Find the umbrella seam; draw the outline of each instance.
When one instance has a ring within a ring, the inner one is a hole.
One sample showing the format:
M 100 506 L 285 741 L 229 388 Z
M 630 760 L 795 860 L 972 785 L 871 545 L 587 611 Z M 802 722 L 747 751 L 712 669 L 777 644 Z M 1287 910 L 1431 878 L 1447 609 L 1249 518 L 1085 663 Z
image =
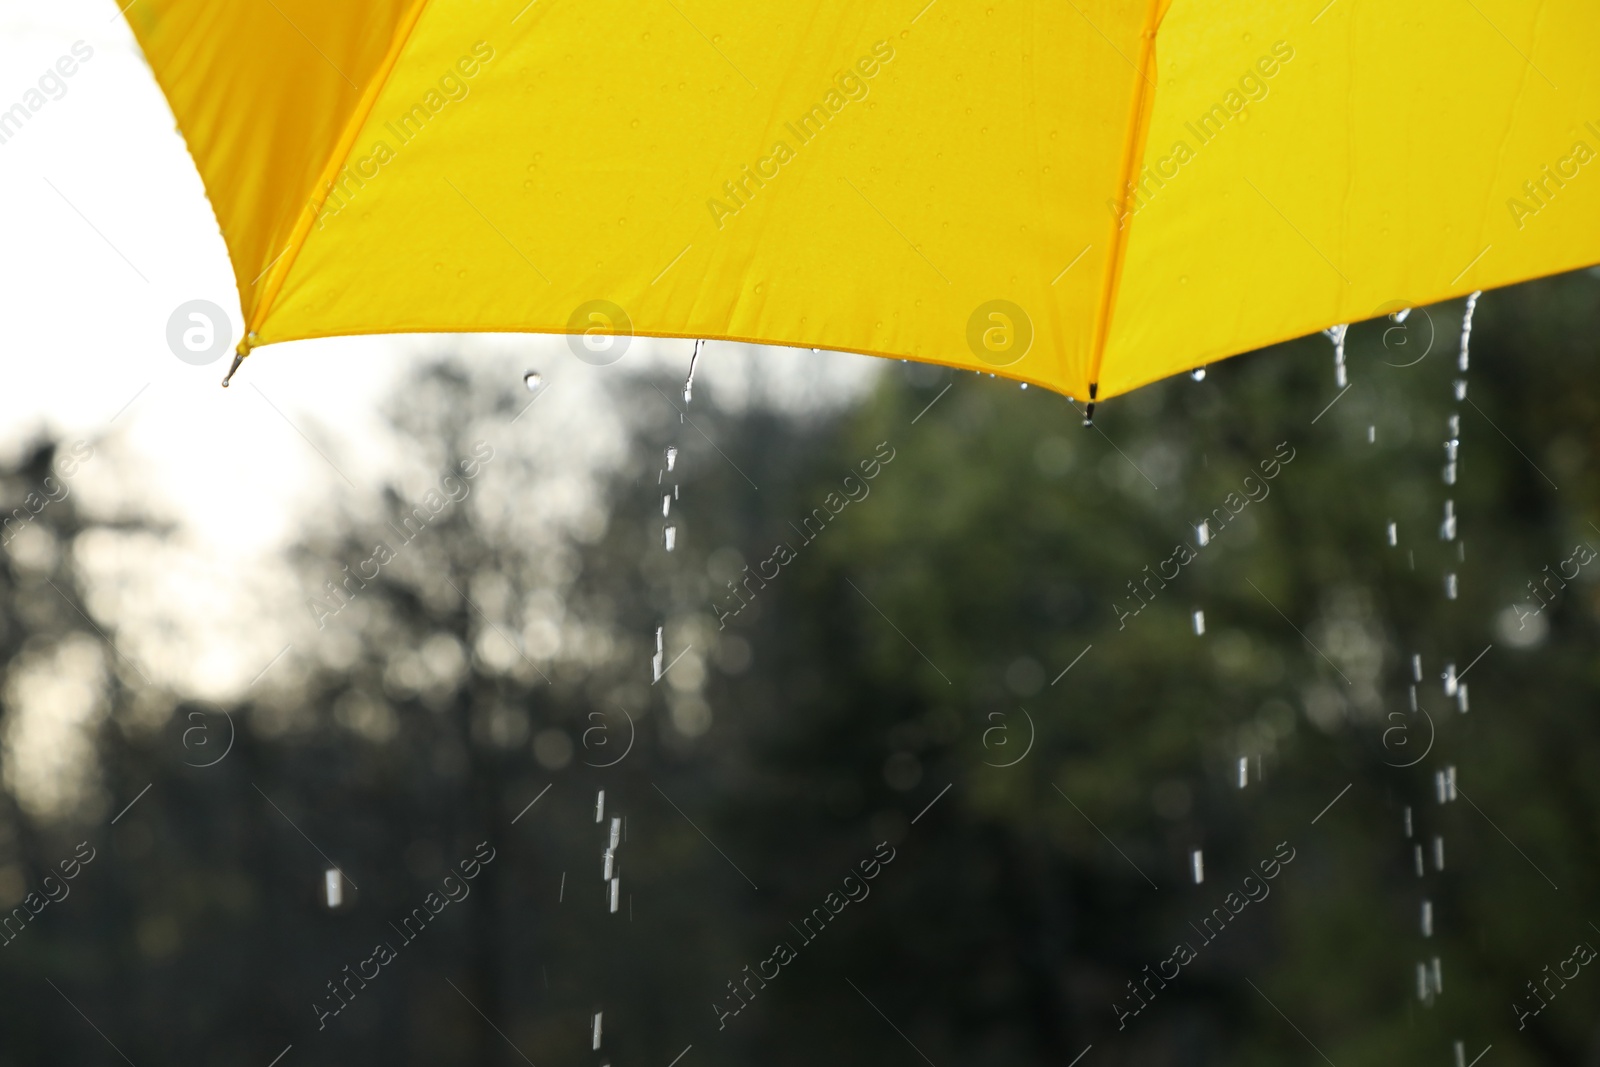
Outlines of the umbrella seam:
M 413 6 L 397 28 L 390 50 L 374 73 L 365 92 L 352 112 L 340 137 L 307 201 L 307 206 L 291 237 L 289 245 L 269 275 L 262 296 L 247 324 L 247 335 L 240 351 L 247 352 L 253 346 L 252 337 L 266 321 L 285 282 L 309 236 L 312 224 L 320 214 L 338 174 L 346 165 L 357 137 L 369 118 L 400 60 L 430 0 L 415 0 Z
M 1129 188 L 1142 163 L 1155 94 L 1155 38 L 1171 0 L 1150 0 L 1141 30 L 1141 47 L 1134 104 L 1122 157 L 1122 169 L 1118 184 L 1118 214 L 1114 222 L 1101 303 L 1095 324 L 1086 384 L 1090 387 L 1091 397 L 1098 383 L 1129 233 L 1133 222 L 1128 206 L 1130 195 Z

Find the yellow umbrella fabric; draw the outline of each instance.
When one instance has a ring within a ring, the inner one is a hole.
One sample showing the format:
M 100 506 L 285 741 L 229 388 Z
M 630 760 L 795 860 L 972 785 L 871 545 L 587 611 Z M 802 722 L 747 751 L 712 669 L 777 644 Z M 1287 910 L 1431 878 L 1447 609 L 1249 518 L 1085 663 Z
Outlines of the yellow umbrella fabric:
M 171 105 L 212 201 L 231 256 L 251 346 L 320 336 L 413 331 L 620 332 L 830 348 L 994 372 L 1081 398 L 1114 396 L 1156 379 L 1321 328 L 1600 261 L 1599 5 L 1590 0 L 1419 0 L 1394 6 L 1363 0 L 916 0 L 879 5 L 837 0 L 136 0 L 125 13 Z

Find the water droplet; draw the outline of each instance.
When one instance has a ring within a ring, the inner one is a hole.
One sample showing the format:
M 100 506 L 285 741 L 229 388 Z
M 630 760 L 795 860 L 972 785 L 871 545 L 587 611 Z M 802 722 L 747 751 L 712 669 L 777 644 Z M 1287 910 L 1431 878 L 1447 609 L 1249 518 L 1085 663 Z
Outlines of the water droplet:
M 1412 661 L 1413 681 L 1421 683 L 1423 675 L 1422 659 L 1420 654 L 1413 654 Z
M 324 886 L 326 906 L 330 909 L 337 909 L 343 904 L 342 889 L 342 876 L 338 868 L 331 868 L 324 871 Z
M 543 387 L 544 383 L 542 376 L 538 371 L 528 371 L 524 376 L 524 382 L 525 386 L 530 393 L 536 393 Z
M 1456 695 L 1458 710 L 1461 714 L 1469 712 L 1470 708 L 1468 697 L 1468 685 L 1459 683 Z
M 1248 783 L 1248 757 L 1239 757 L 1237 767 L 1238 776 L 1237 779 L 1238 788 L 1243 789 L 1247 787 Z
M 653 674 L 653 683 L 659 681 L 663 672 L 664 656 L 663 633 L 663 627 L 657 626 L 655 634 L 656 650 L 652 660 Z M 596 822 L 600 821 L 598 808 Z
M 1455 400 L 1460 401 L 1465 400 L 1467 395 L 1467 383 L 1465 379 L 1456 379 L 1453 384 Z
M 1390 521 L 1387 527 L 1387 542 L 1390 547 L 1397 547 L 1397 522 Z
M 665 454 L 667 471 L 672 471 L 675 466 L 676 459 L 678 455 L 678 449 L 674 446 L 669 446 L 666 450 Z
M 1457 688 L 1457 681 L 1455 671 L 1455 665 L 1452 663 L 1447 663 L 1445 669 L 1441 674 L 1441 678 L 1443 683 L 1444 695 L 1449 696 L 1454 696 Z
M 605 804 L 605 790 L 598 790 L 595 811 L 595 823 L 602 823 Z
M 1020 390 L 1028 390 L 1028 383 L 1024 382 L 1020 384 Z
M 675 525 L 668 525 L 664 531 L 664 541 L 666 551 L 671 552 L 675 550 L 676 536 L 677 533 Z
M 662 513 L 663 517 L 668 516 L 673 498 L 671 494 L 664 494 L 662 498 Z
M 683 397 L 686 404 L 692 400 L 692 390 L 695 371 L 702 344 L 701 340 L 695 340 L 689 367 L 683 390 Z
M 1203 883 L 1204 879 L 1204 870 L 1203 855 L 1201 850 L 1193 850 L 1191 857 L 1191 864 L 1193 883 L 1197 885 Z
M 1469 367 L 1469 347 L 1473 318 L 1477 302 L 1481 295 L 1481 291 L 1475 291 L 1468 296 L 1464 311 L 1458 365 L 1459 372 L 1465 373 Z M 1464 396 L 1465 383 L 1457 383 L 1459 392 Z
M 1196 527 L 1196 539 L 1199 547 L 1205 547 L 1210 541 L 1209 523 L 1204 521 Z
M 1455 600 L 1458 598 L 1458 579 L 1456 573 L 1452 572 L 1445 575 L 1444 583 L 1446 599 Z
M 596 1010 L 592 1019 L 592 1049 L 597 1050 L 601 1048 L 602 1021 L 602 1012 Z M 616 887 L 613 881 L 612 888 L 612 912 L 616 910 L 615 900 L 616 894 Z
M 1442 836 L 1436 834 L 1433 839 L 1433 860 L 1436 871 L 1443 871 L 1445 867 L 1444 856 L 1444 842 Z
M 1422 936 L 1428 938 L 1433 937 L 1433 909 L 1431 901 L 1423 900 L 1421 906 L 1421 919 L 1420 924 Z
M 1404 816 L 1404 829 L 1406 838 L 1410 839 L 1413 835 L 1412 809 L 1409 805 L 1404 807 L 1403 818 Z
M 1439 536 L 1441 540 L 1454 541 L 1457 534 L 1457 520 L 1453 508 L 1453 500 L 1445 500 L 1444 516 L 1440 526 Z
M 1369 425 L 1367 435 L 1368 444 L 1375 444 L 1375 425 Z
M 1348 324 L 1343 324 L 1324 329 L 1324 334 L 1329 337 L 1334 346 L 1336 384 L 1342 390 L 1348 383 L 1345 367 L 1345 341 L 1348 328 Z
M 1460 417 L 1459 413 L 1453 413 L 1448 420 L 1448 435 L 1452 438 L 1459 438 L 1460 434 Z
M 1406 308 L 1390 314 L 1389 316 L 1392 321 L 1403 324 L 1411 312 L 1411 308 Z
M 1192 614 L 1192 618 L 1193 628 L 1196 635 L 1204 635 L 1205 631 L 1205 618 L 1203 610 L 1195 609 Z
M 1205 366 L 1201 366 L 1191 370 L 1191 378 L 1195 381 L 1202 381 L 1206 379 L 1207 370 Z

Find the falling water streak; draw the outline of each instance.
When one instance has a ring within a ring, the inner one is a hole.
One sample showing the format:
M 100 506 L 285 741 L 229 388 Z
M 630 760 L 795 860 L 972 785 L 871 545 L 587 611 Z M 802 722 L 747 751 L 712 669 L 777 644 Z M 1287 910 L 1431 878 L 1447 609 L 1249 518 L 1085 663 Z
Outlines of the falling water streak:
M 1367 435 L 1368 444 L 1376 444 L 1375 425 L 1369 425 Z
M 1414 857 L 1416 874 L 1419 879 L 1425 877 L 1424 854 L 1422 846 L 1418 844 L 1414 846 Z
M 686 404 L 692 401 L 692 392 L 695 370 L 703 341 L 695 340 L 689 367 L 683 390 L 683 397 Z
M 593 1016 L 592 1023 L 592 1050 L 599 1050 L 601 1046 L 602 1022 L 602 1012 L 596 1011 Z
M 1422 936 L 1429 939 L 1433 936 L 1433 908 L 1430 900 L 1422 900 L 1420 924 Z
M 1405 836 L 1408 840 L 1414 836 L 1413 831 L 1412 810 L 1410 806 L 1405 806 L 1403 815 L 1404 817 L 1404 830 Z
M 676 461 L 678 454 L 678 450 L 676 446 L 668 446 L 665 453 L 666 463 L 666 469 L 669 473 L 674 470 Z
M 1457 531 L 1457 519 L 1454 512 L 1453 500 L 1447 498 L 1445 502 L 1443 518 L 1440 525 L 1439 534 L 1441 540 L 1452 541 L 1456 539 Z
M 605 801 L 605 790 L 598 790 L 595 811 L 595 823 L 599 823 L 603 821 Z
M 602 877 L 603 881 L 609 882 L 612 878 L 614 873 L 614 867 L 615 857 L 613 848 L 608 848 L 603 851 L 602 857 L 603 859 L 603 873 Z
M 1444 842 L 1442 836 L 1436 834 L 1433 839 L 1433 858 L 1436 871 L 1443 871 L 1445 867 L 1444 858 Z
M 1457 698 L 1458 711 L 1462 713 L 1466 713 L 1470 710 L 1468 696 L 1468 686 L 1462 683 L 1458 688 L 1456 696 Z
M 1450 572 L 1445 575 L 1444 585 L 1446 598 L 1450 600 L 1456 600 L 1458 597 L 1458 592 L 1459 588 L 1458 577 L 1455 572 Z
M 1412 661 L 1413 680 L 1418 683 L 1422 682 L 1423 674 L 1422 659 L 1420 654 L 1413 654 Z
M 1196 635 L 1204 635 L 1205 631 L 1205 618 L 1203 610 L 1195 609 L 1192 616 L 1194 631 Z
M 662 675 L 664 659 L 663 634 L 663 627 L 658 626 L 656 630 L 656 650 L 652 661 L 653 671 L 653 683 L 659 681 Z M 598 810 L 597 812 L 596 822 L 601 821 Z
M 1469 366 L 1469 345 L 1475 308 L 1482 291 L 1474 291 L 1467 299 L 1463 315 L 1461 339 L 1458 366 L 1460 372 L 1465 373 Z
M 610 824 L 608 845 L 610 849 L 616 849 L 619 845 L 621 840 L 622 820 L 620 817 L 613 817 Z
M 330 909 L 335 909 L 340 907 L 342 903 L 342 886 L 341 875 L 337 868 L 325 869 L 324 883 L 326 906 Z
M 1397 547 L 1397 523 L 1392 521 L 1387 524 L 1387 542 L 1390 547 Z
M 1238 760 L 1238 788 L 1243 789 L 1247 787 L 1248 783 L 1248 757 L 1240 757 Z
M 1327 328 L 1323 331 L 1331 340 L 1334 346 L 1336 387 L 1343 389 L 1348 383 L 1345 361 L 1345 341 L 1348 328 L 1348 323 Z
M 1198 885 L 1204 883 L 1204 868 L 1203 855 L 1202 851 L 1197 849 L 1192 852 L 1191 860 L 1192 874 L 1194 884 Z
M 1196 538 L 1198 546 L 1203 548 L 1209 544 L 1210 539 L 1209 522 L 1202 522 L 1196 528 Z
M 664 537 L 665 551 L 672 552 L 675 548 L 677 529 L 675 525 L 667 525 L 664 530 Z
M 620 877 L 613 877 L 609 883 L 609 911 L 613 914 L 617 913 L 619 908 L 620 886 Z
M 663 494 L 662 499 L 662 516 L 665 517 L 669 515 L 671 503 L 673 498 L 671 494 Z

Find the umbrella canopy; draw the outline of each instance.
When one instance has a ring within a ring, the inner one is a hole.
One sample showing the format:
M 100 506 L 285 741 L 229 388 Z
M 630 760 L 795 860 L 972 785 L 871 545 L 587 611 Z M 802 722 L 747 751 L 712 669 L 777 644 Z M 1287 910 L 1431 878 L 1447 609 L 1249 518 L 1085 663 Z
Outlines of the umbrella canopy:
M 1112 396 L 1168 375 L 1319 328 L 1600 261 L 1600 86 L 1591 57 L 1600 22 L 1593 0 L 1422 0 L 1392 7 L 1355 0 L 1068 0 L 1062 3 L 667 0 L 135 0 L 125 14 L 162 85 L 210 195 L 231 256 L 251 346 L 319 336 L 411 331 L 617 332 L 824 347 L 989 371 L 1084 398 Z

